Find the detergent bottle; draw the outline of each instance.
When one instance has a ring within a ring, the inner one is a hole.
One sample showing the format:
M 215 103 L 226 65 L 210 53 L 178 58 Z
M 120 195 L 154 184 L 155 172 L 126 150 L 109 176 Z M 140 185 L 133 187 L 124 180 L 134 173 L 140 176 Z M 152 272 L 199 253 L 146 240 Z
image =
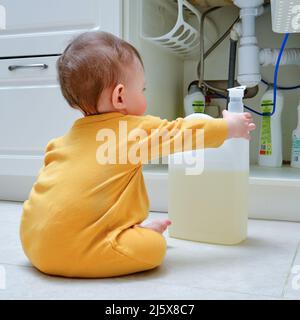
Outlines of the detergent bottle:
M 173 154 L 169 156 L 168 183 L 169 196 L 168 200 L 169 214 L 172 224 L 169 228 L 169 233 L 171 237 L 195 241 L 218 244 L 230 245 L 237 244 L 246 239 L 247 235 L 248 207 L 249 165 L 249 140 L 237 138 L 225 141 L 221 147 L 215 148 L 200 149 Z M 243 99 L 245 87 L 229 88 L 230 101 L 229 106 L 229 112 L 243 113 Z M 202 171 L 197 174 L 191 174 L 191 164 L 196 157 L 204 160 L 197 162 L 203 165 Z M 185 118 L 213 118 L 204 114 L 196 113 Z
M 189 89 L 188 94 L 184 99 L 184 104 L 185 116 L 188 116 L 194 113 L 204 113 L 205 109 L 205 98 L 201 90 L 198 86 L 197 84 L 192 84 Z
M 281 118 L 283 110 L 284 104 L 284 97 L 281 91 L 277 90 L 276 97 L 276 109 L 274 115 L 270 116 L 266 115 L 262 117 L 260 136 L 260 143 L 258 159 L 258 165 L 266 167 L 281 167 L 283 162 L 282 149 L 282 129 Z M 273 109 L 274 99 L 274 93 L 273 89 L 268 89 L 261 99 L 261 109 L 263 113 L 271 113 Z

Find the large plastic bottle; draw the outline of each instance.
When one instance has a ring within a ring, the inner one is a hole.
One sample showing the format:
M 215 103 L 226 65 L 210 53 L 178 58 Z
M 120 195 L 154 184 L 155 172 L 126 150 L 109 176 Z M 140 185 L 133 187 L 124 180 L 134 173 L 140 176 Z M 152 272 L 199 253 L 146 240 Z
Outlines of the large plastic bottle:
M 291 162 L 291 166 L 295 168 L 300 168 L 300 102 L 299 100 L 298 111 L 298 123 L 297 128 L 293 131 L 292 138 L 292 151 Z
M 263 116 L 262 118 L 260 136 L 260 143 L 259 148 L 258 163 L 260 166 L 271 167 L 281 167 L 283 159 L 282 154 L 282 132 L 281 117 L 284 104 L 284 97 L 282 93 L 277 90 L 276 103 L 276 110 L 273 116 Z M 272 89 L 266 91 L 261 100 L 261 111 L 265 113 L 269 113 L 273 111 L 274 93 Z
M 249 169 L 249 141 L 245 139 L 229 139 L 220 148 L 210 148 L 178 153 L 169 156 L 169 197 L 168 201 L 169 209 L 169 216 L 172 221 L 169 231 L 171 237 L 202 242 L 229 245 L 238 244 L 247 238 L 248 203 Z M 242 101 L 245 87 L 230 89 L 230 95 L 229 112 L 243 112 L 243 105 Z M 191 168 L 190 164 L 194 162 L 195 158 L 199 159 L 203 156 L 203 172 L 199 174 L 191 174 L 187 169 Z M 186 118 L 213 118 L 203 114 L 194 114 Z
M 185 116 L 192 115 L 190 114 L 197 113 L 204 113 L 205 109 L 205 98 L 201 90 L 198 86 L 197 84 L 192 84 L 189 89 L 188 94 L 185 98 L 184 100 L 184 104 Z

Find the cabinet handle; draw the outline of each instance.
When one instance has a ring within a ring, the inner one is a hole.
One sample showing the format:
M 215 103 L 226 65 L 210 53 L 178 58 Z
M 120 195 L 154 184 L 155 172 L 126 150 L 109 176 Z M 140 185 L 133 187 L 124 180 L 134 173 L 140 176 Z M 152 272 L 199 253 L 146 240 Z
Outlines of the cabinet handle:
M 46 64 L 29 64 L 25 65 L 11 65 L 7 68 L 11 71 L 19 69 L 32 68 L 47 69 L 48 67 L 48 65 Z

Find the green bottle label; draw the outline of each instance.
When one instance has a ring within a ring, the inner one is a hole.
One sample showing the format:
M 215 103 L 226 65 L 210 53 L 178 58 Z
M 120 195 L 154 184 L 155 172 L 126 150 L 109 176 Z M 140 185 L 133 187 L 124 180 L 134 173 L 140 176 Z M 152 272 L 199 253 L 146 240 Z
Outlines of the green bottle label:
M 298 138 L 298 137 L 294 135 L 293 138 L 293 142 L 292 147 L 293 149 L 292 160 L 296 162 L 300 161 L 300 138 Z
M 205 109 L 205 105 L 204 101 L 200 101 L 196 100 L 198 101 L 194 101 L 192 105 L 193 107 L 194 112 L 197 113 L 204 113 Z
M 268 156 L 272 155 L 272 146 L 271 125 L 271 117 L 269 116 L 263 116 L 262 119 L 262 129 L 261 133 L 260 150 L 260 155 L 263 155 Z M 273 109 L 273 101 L 271 100 L 264 100 L 261 105 L 261 109 L 263 113 L 271 113 Z

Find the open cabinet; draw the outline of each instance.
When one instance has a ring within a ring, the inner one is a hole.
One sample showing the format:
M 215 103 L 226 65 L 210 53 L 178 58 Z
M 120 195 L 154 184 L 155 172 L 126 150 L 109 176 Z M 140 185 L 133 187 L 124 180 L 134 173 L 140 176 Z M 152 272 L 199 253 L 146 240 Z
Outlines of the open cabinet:
M 177 1 L 169 0 L 164 1 L 156 0 L 127 0 L 124 7 L 125 13 L 125 38 L 138 47 L 145 61 L 148 102 L 148 113 L 172 120 L 183 115 L 183 98 L 187 93 L 188 84 L 197 79 L 197 66 L 199 59 L 199 47 L 194 48 L 188 57 L 182 57 L 175 52 L 166 48 L 153 39 L 167 34 L 175 26 L 177 15 Z M 261 117 L 254 115 L 257 130 L 253 133 L 250 145 L 250 191 L 249 216 L 254 218 L 292 220 L 300 222 L 300 170 L 292 168 L 287 164 L 280 168 L 270 168 L 258 167 L 257 162 Z M 168 206 L 168 180 L 167 165 L 155 166 L 148 165 L 144 169 L 144 174 L 152 210 L 167 212 Z M 220 37 L 223 33 L 239 15 L 239 9 L 231 4 L 221 8 L 210 14 L 205 24 L 205 49 Z M 285 105 L 282 119 L 283 137 L 283 158 L 286 163 L 290 162 L 291 155 L 292 131 L 297 125 L 297 108 L 299 97 L 299 90 L 285 91 Z M 225 40 L 217 49 L 208 56 L 205 62 L 205 80 L 227 80 L 228 76 L 229 46 L 229 40 Z M 270 8 L 266 6 L 264 14 L 258 17 L 256 21 L 258 44 L 260 48 L 279 48 L 283 39 L 283 35 L 272 33 Z M 299 85 L 300 79 L 300 67 L 294 66 L 282 66 L 280 69 L 279 84 L 283 86 Z M 245 100 L 246 105 L 260 111 L 260 99 L 268 87 L 261 82 L 257 96 Z M 262 77 L 270 82 L 273 80 L 274 67 L 268 66 L 261 69 Z M 300 48 L 300 34 L 292 34 L 288 43 L 288 48 Z M 196 16 L 186 11 L 185 15 L 187 22 L 194 26 L 198 25 Z M 223 109 L 227 106 L 223 99 L 213 99 L 210 104 L 217 105 Z M 201 15 L 203 7 L 197 7 Z M 228 4 L 232 1 L 222 1 Z

